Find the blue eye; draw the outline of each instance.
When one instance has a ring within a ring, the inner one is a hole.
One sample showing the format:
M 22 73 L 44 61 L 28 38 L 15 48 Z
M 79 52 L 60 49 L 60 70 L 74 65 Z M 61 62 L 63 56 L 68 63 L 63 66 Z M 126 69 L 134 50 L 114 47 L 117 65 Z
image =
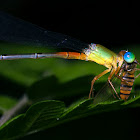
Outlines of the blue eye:
M 135 59 L 135 55 L 131 52 L 126 52 L 124 55 L 124 60 L 128 63 L 132 63 Z

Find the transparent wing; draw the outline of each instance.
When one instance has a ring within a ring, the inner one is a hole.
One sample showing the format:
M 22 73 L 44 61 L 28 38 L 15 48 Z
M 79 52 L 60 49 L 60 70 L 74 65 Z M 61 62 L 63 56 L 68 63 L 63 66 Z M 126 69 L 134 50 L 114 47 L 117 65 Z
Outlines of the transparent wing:
M 94 104 L 97 104 L 101 102 L 112 101 L 119 99 L 116 97 L 118 96 L 116 96 L 114 91 L 108 82 L 106 82 L 100 89 L 97 93 L 98 94 L 95 94 L 94 100 Z M 113 85 L 115 88 L 118 94 L 119 94 L 120 87 L 120 83 L 121 83 L 119 79 L 118 78 L 114 76 L 111 80 L 111 81 L 113 84 Z
M 0 40 L 16 43 L 18 43 L 27 45 L 42 46 L 61 48 L 68 48 L 76 50 L 80 52 L 85 48 L 88 47 L 88 44 L 78 40 L 70 37 L 66 35 L 59 33 L 48 31 L 38 26 L 25 21 L 19 19 L 2 12 L 0 12 Z

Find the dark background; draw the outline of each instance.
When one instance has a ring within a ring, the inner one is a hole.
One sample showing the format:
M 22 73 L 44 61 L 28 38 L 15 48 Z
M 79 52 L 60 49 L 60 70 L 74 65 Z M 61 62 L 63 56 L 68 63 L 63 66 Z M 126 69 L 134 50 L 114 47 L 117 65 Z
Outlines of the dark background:
M 38 0 L 40 1 L 34 0 L 35 1 L 29 0 L 6 0 L 0 3 L 0 9 L 23 19 L 31 22 L 45 28 L 45 29 L 66 34 L 86 42 L 89 43 L 93 42 L 94 43 L 98 43 L 108 47 L 109 48 L 116 47 L 120 47 L 120 49 L 123 45 L 132 44 L 139 44 L 139 30 L 140 32 L 139 25 L 140 21 L 139 20 L 139 3 L 128 1 L 119 2 L 115 1 L 111 2 L 104 1 L 104 2 L 98 0 L 88 1 L 74 1 L 76 2 L 68 1 L 56 1 Z
M 139 28 L 140 23 L 139 18 L 139 4 L 129 0 L 129 1 L 118 2 L 116 1 L 110 2 L 95 0 L 91 1 L 79 1 L 75 2 L 69 1 L 62 1 L 32 0 L 5 0 L 0 2 L 0 10 L 4 11 L 20 18 L 38 25 L 45 28 L 45 29 L 66 34 L 88 43 L 98 43 L 111 48 L 119 47 L 123 49 L 125 45 L 138 44 L 140 43 L 139 38 L 140 29 Z M 86 139 L 90 138 L 103 139 L 124 139 L 125 136 L 128 139 L 133 139 L 138 137 L 139 124 L 138 120 L 139 108 L 134 110 L 130 109 L 126 110 L 100 114 L 96 116 L 78 120 L 53 128 L 52 128 L 47 131 L 35 134 L 35 137 L 32 135 L 24 139 L 30 139 L 34 138 L 39 139 L 40 137 L 56 139 L 57 138 L 71 139 L 73 138 L 77 139 L 81 139 L 82 137 Z

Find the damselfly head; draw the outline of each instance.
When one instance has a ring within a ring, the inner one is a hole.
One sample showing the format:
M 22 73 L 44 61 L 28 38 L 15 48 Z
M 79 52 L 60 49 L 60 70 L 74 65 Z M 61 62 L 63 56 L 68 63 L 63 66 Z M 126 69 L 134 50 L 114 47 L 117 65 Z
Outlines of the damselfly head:
M 135 55 L 131 52 L 126 52 L 124 55 L 124 59 L 127 63 L 131 63 L 134 62 L 135 58 Z

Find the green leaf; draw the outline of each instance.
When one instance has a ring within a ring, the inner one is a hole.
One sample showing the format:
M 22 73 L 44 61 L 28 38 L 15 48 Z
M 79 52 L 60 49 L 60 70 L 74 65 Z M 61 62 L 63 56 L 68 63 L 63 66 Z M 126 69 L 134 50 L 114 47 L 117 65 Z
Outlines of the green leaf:
M 122 100 L 119 101 L 105 102 L 94 105 L 92 99 L 83 99 L 73 104 L 69 107 L 65 107 L 64 103 L 63 102 L 50 100 L 39 102 L 31 106 L 25 114 L 21 115 L 20 115 L 9 121 L 1 127 L 0 134 L 1 139 L 15 138 L 23 136 L 29 134 L 38 132 L 38 131 L 46 129 L 69 121 L 85 117 L 91 115 L 106 112 L 108 112 L 121 109 L 133 107 L 140 107 L 140 97 L 138 98 L 133 99 L 133 103 L 138 103 L 134 106 L 133 104 L 125 104 Z
M 63 102 L 57 101 L 43 101 L 38 103 L 37 103 L 31 106 L 28 111 L 24 114 L 18 116 L 12 119 L 3 125 L 0 129 L 0 135 L 1 139 L 18 138 L 16 137 L 22 136 L 29 133 L 34 133 L 41 130 L 52 126 L 57 122 L 59 117 L 62 113 L 64 110 L 64 106 Z
M 51 99 L 64 100 L 62 101 L 69 100 L 75 100 L 80 97 L 87 96 L 88 96 L 88 94 L 90 87 L 91 76 L 86 76 L 75 79 L 74 80 L 63 83 L 59 82 L 57 78 L 55 76 L 51 76 L 46 78 L 45 78 L 36 82 L 31 86 L 28 88 L 28 92 L 27 93 L 29 97 L 32 101 L 37 101 L 43 99 Z
M 10 109 L 11 108 L 12 108 L 15 104 L 16 106 L 17 100 L 13 98 L 8 96 L 0 95 L 0 111 L 3 112 L 4 112 Z

